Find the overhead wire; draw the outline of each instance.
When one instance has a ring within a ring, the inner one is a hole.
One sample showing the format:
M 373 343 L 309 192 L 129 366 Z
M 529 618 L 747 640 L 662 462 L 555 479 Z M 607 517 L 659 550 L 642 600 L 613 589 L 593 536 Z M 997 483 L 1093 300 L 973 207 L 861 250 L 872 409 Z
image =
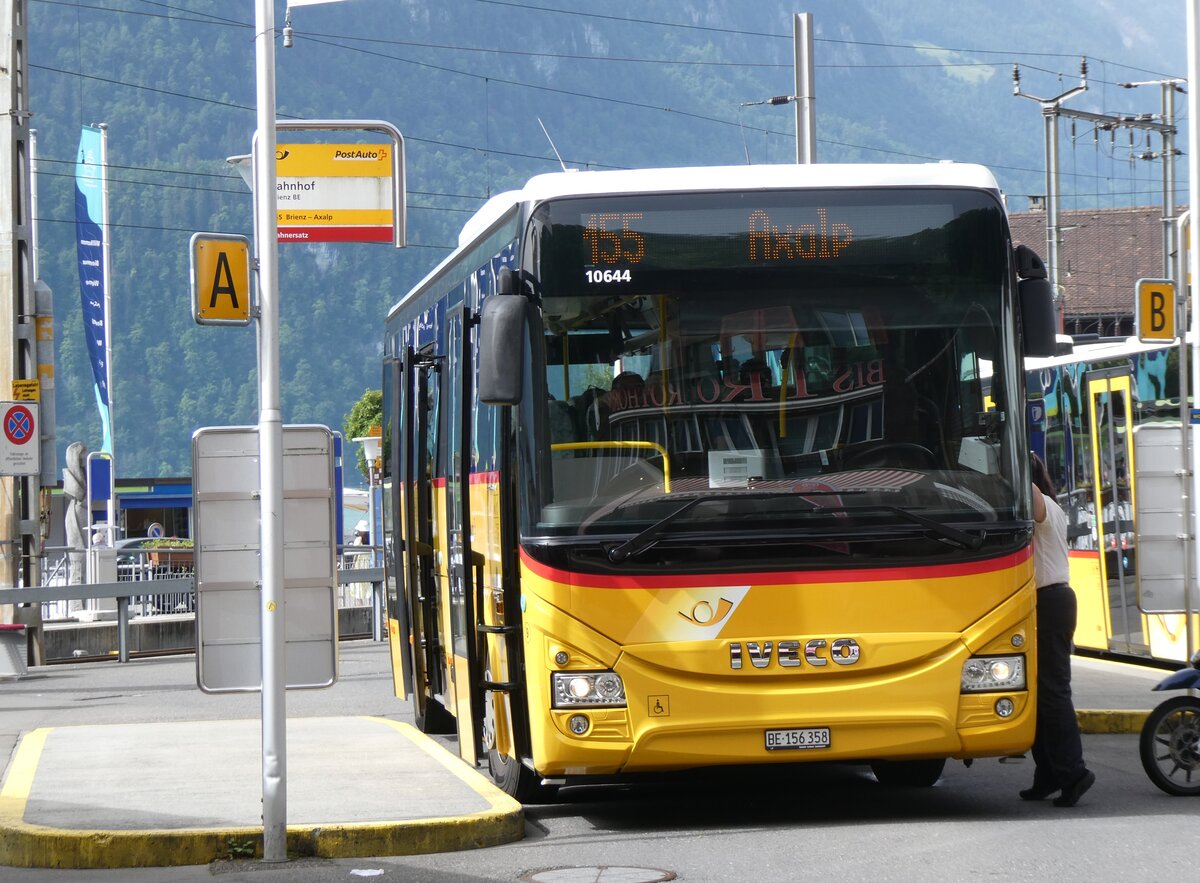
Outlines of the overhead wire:
M 459 75 L 515 86 L 679 115 L 703 121 L 742 129 L 742 122 L 672 108 L 513 80 L 498 79 L 494 74 L 485 75 L 388 54 L 333 41 L 338 40 L 378 42 L 400 45 L 415 45 L 410 41 L 389 41 L 340 35 L 331 39 L 299 31 L 299 36 L 312 42 Z M 251 28 L 249 23 L 154 0 L 134 0 L 143 4 L 183 14 L 187 17 L 138 10 L 120 9 L 64 0 L 34 0 L 39 3 L 159 18 L 192 23 Z M 551 8 L 502 0 L 472 0 L 476 2 L 520 8 L 546 13 L 576 15 L 634 24 L 720 32 L 743 36 L 791 39 L 789 35 L 659 21 Z M 254 107 L 90 74 L 77 73 L 47 66 L 30 64 L 35 68 L 70 76 L 78 76 L 120 86 L 145 90 L 174 97 L 252 111 Z M 909 50 L 988 54 L 1013 56 L 1011 51 L 921 46 L 909 44 L 815 38 L 826 42 Z M 831 145 L 916 159 L 937 160 L 941 157 L 826 139 L 817 139 Z M 1003 63 L 951 63 L 912 65 L 838 65 L 842 67 L 897 67 L 998 66 Z M 488 148 L 410 136 L 411 140 L 466 150 L 483 150 Z M 610 59 L 606 56 L 568 56 L 573 59 L 613 60 L 666 64 L 687 62 L 656 59 Z M 556 162 L 549 156 L 517 152 L 488 150 L 497 154 L 549 163 Z M 1023 57 L 1077 57 L 1066 53 L 1022 52 Z M 793 139 L 794 133 L 754 127 L 768 138 L 771 134 Z M 595 168 L 621 168 L 613 165 L 571 159 L 575 163 Z M 448 48 L 457 51 L 498 51 L 424 44 L 423 48 Z M 1013 171 L 1038 171 L 989 162 L 991 168 Z M 1117 62 L 1106 62 L 1115 66 L 1150 73 L 1144 69 Z M 1025 63 L 1026 68 L 1054 74 L 1058 72 Z M 559 57 L 549 53 L 527 53 L 532 56 Z M 281 118 L 293 118 L 285 113 L 278 113 Z

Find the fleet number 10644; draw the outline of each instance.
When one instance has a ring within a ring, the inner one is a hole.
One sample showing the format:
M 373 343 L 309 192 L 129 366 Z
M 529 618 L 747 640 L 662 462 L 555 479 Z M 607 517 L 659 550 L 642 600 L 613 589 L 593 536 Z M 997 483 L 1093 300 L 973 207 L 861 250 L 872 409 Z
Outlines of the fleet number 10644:
M 585 271 L 586 279 L 589 284 L 617 283 L 627 283 L 631 281 L 631 271 L 628 269 L 606 269 L 602 270 L 596 269 L 590 269 Z

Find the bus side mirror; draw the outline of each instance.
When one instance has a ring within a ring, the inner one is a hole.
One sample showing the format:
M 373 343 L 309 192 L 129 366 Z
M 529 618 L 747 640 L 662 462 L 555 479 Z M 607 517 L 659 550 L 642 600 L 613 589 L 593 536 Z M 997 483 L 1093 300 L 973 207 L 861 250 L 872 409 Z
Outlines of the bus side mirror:
M 1017 266 L 1019 307 L 1021 316 L 1023 347 L 1023 356 L 1048 357 L 1057 355 L 1057 321 L 1054 308 L 1053 288 L 1047 277 L 1045 265 L 1033 250 L 1022 244 L 1017 247 L 1015 254 Z
M 494 405 L 515 405 L 521 402 L 527 301 L 522 295 L 498 294 L 485 299 L 482 305 L 479 336 L 478 377 L 479 394 L 481 402 Z

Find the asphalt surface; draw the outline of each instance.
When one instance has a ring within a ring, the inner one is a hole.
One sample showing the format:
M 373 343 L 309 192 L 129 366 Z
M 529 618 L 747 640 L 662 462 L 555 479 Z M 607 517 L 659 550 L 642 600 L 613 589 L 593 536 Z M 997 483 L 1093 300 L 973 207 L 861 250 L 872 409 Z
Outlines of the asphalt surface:
M 195 685 L 194 656 L 32 668 L 25 677 L 0 680 L 0 748 L 7 766 L 0 795 L 0 865 L 29 868 L 121 868 L 196 865 L 262 854 L 262 747 L 257 694 L 203 695 Z M 522 808 L 434 740 L 414 729 L 406 706 L 391 695 L 391 676 L 385 644 L 358 642 L 341 645 L 341 679 L 332 689 L 288 693 L 286 801 L 289 855 L 331 858 L 436 853 L 484 847 L 521 839 L 525 830 Z M 1150 691 L 1165 671 L 1077 657 L 1073 667 L 1075 701 L 1084 733 L 1134 733 L 1163 694 Z

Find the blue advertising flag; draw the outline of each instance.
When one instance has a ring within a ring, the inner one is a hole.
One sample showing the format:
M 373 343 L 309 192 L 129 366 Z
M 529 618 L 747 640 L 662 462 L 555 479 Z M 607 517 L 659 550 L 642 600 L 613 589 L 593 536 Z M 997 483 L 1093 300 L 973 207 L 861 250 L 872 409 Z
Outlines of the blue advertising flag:
M 105 293 L 103 207 L 104 171 L 100 164 L 102 131 L 93 127 L 82 127 L 76 167 L 76 192 L 75 196 L 77 247 L 83 324 L 95 383 L 95 393 L 102 423 L 104 452 L 112 452 L 111 425 L 106 358 L 108 323 L 105 308 Z

